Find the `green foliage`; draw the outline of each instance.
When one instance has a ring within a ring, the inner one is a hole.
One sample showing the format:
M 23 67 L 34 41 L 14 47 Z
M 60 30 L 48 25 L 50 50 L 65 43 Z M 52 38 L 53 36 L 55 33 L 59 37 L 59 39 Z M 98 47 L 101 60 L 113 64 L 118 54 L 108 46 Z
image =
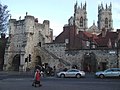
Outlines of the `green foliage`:
M 2 5 L 0 2 L 0 34 L 3 33 L 5 33 L 7 30 L 8 23 L 8 19 L 10 15 L 8 9 L 7 11 L 8 6 L 6 5 Z

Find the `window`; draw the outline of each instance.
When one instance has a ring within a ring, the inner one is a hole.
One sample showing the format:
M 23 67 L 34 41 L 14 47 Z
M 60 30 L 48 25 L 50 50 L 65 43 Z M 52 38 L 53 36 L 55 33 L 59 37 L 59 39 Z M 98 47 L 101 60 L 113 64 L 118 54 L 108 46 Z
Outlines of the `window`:
M 81 17 L 80 20 L 80 27 L 83 27 L 83 17 Z
M 108 18 L 105 18 L 105 27 L 108 28 Z

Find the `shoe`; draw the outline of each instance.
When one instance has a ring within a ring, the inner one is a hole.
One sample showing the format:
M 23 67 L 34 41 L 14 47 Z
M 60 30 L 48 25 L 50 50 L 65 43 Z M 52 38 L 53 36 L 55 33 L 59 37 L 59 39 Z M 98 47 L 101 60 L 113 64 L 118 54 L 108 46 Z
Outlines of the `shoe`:
M 31 85 L 34 86 L 34 83 Z
M 39 87 L 43 85 L 39 84 Z

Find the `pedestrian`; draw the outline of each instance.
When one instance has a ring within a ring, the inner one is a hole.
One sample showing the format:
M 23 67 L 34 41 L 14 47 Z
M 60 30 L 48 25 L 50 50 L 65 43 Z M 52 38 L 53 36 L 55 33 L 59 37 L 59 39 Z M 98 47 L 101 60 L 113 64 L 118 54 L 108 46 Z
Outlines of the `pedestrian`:
M 41 75 L 40 70 L 38 69 L 37 68 L 34 76 L 34 80 L 32 86 L 35 86 L 36 87 L 37 83 L 40 87 L 41 85 L 40 81 Z

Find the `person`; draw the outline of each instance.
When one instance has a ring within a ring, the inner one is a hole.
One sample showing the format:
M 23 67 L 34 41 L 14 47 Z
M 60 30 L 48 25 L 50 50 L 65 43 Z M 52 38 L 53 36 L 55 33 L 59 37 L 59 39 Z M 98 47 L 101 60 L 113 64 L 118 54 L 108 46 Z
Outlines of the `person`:
M 36 88 L 37 83 L 40 87 L 41 85 L 40 80 L 41 74 L 39 69 L 38 70 L 37 68 L 34 76 L 34 80 L 32 86 L 35 86 Z

